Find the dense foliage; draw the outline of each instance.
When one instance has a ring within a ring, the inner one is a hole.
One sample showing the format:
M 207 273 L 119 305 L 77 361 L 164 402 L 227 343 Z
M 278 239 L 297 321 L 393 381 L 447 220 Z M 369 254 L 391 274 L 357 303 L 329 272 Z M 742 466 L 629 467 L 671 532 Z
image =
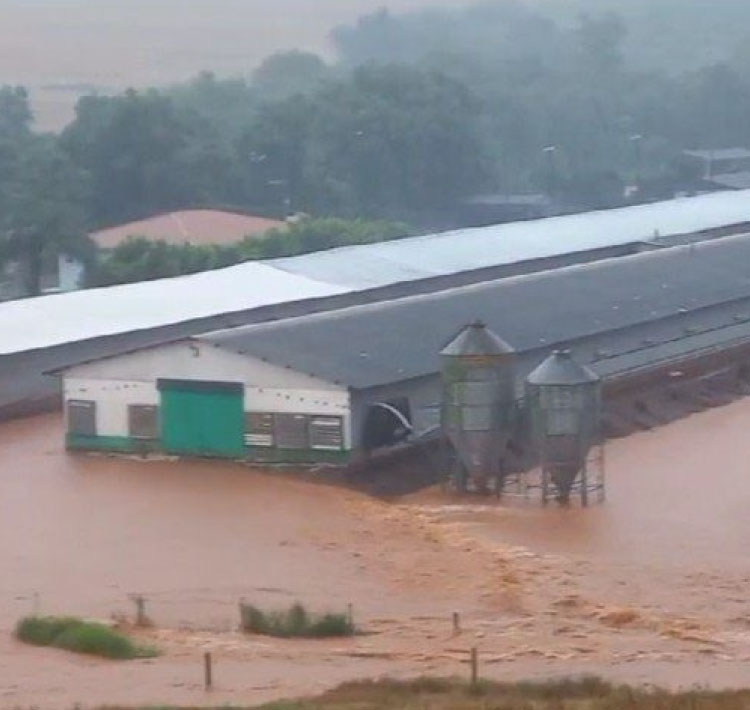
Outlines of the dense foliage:
M 103 286 L 170 277 L 229 266 L 248 260 L 291 256 L 340 246 L 371 243 L 409 236 L 409 227 L 401 223 L 385 221 L 347 220 L 335 218 L 319 219 L 307 218 L 291 224 L 287 228 L 271 230 L 261 237 L 248 237 L 236 245 L 216 246 L 172 245 L 139 237 L 128 239 L 90 269 L 89 280 L 91 286 Z
M 393 15 L 381 10 L 333 33 L 338 60 L 331 64 L 308 52 L 281 53 L 268 58 L 248 79 L 220 79 L 207 72 L 180 86 L 81 98 L 74 121 L 58 137 L 33 134 L 27 97 L 21 88 L 0 90 L 0 259 L 19 258 L 26 264 L 29 293 L 37 293 L 41 260 L 64 250 L 86 254 L 85 230 L 176 208 L 228 205 L 276 217 L 298 212 L 347 218 L 403 220 L 422 230 L 453 224 L 460 199 L 479 193 L 547 192 L 569 209 L 586 209 L 623 204 L 624 186 L 639 186 L 635 200 L 669 197 L 695 174 L 680 157 L 683 149 L 750 146 L 750 56 L 745 39 L 750 7 L 744 0 L 640 0 L 578 0 L 567 2 L 488 0 L 469 7 Z M 310 235 L 304 247 L 278 235 L 259 246 L 244 246 L 235 252 L 180 250 L 129 244 L 107 274 L 95 280 L 106 283 L 208 268 L 244 258 L 293 253 L 342 243 L 338 238 Z
M 242 603 L 241 608 L 241 624 L 243 632 L 283 638 L 326 638 L 351 636 L 357 631 L 347 614 L 326 613 L 322 614 L 311 614 L 301 604 L 297 603 L 285 610 L 265 611 L 257 607 Z
M 91 251 L 85 234 L 87 185 L 87 176 L 60 147 L 54 137 L 35 134 L 31 129 L 32 117 L 26 93 L 22 88 L 0 87 L 0 261 L 16 260 L 22 265 L 27 292 L 32 295 L 39 292 L 43 260 L 62 251 L 84 257 Z
M 22 619 L 18 622 L 15 633 L 17 638 L 26 643 L 39 646 L 50 646 L 79 653 L 114 659 L 123 659 L 146 658 L 159 655 L 155 649 L 139 646 L 126 636 L 101 623 L 90 622 L 74 617 L 50 617 L 30 616 Z

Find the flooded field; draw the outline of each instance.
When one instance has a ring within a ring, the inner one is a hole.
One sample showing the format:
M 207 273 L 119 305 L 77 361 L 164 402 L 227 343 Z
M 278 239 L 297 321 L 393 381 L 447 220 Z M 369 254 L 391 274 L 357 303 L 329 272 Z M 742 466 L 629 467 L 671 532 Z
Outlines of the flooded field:
M 64 454 L 59 417 L 47 416 L 0 425 L 0 656 L 0 707 L 70 708 L 74 703 L 247 703 L 316 692 L 347 679 L 378 675 L 465 674 L 468 648 L 479 647 L 483 675 L 501 679 L 595 672 L 623 680 L 676 685 L 700 682 L 722 685 L 746 684 L 750 652 L 750 516 L 750 482 L 745 431 L 750 424 L 750 399 L 608 445 L 608 503 L 586 510 L 498 504 L 473 498 L 447 500 L 439 491 L 426 491 L 391 504 L 289 475 L 223 463 L 132 460 Z M 161 659 L 123 663 L 102 661 L 19 645 L 10 635 L 17 618 L 30 612 L 69 613 L 98 618 L 133 614 L 129 594 L 143 593 L 156 627 L 140 635 L 164 649 Z M 364 635 L 337 641 L 280 641 L 237 634 L 237 603 L 241 597 L 263 606 L 286 606 L 298 599 L 314 609 L 344 610 L 350 602 Z M 208 649 L 214 652 L 216 688 L 209 696 L 202 689 L 201 655 Z M 461 613 L 461 632 L 453 634 L 452 612 Z

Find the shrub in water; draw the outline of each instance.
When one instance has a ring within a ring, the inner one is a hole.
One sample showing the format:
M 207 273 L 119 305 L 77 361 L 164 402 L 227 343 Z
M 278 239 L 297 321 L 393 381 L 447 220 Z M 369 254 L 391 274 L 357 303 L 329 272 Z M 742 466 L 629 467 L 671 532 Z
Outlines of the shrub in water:
M 269 624 L 265 613 L 261 610 L 251 605 L 241 604 L 241 622 L 242 630 L 248 633 L 254 633 L 264 635 L 269 634 Z
M 279 611 L 265 612 L 251 605 L 241 604 L 241 620 L 242 630 L 246 632 L 285 638 L 292 637 L 305 637 L 314 638 L 333 637 L 353 635 L 355 630 L 346 614 L 336 614 L 311 615 L 301 604 L 296 603 L 288 611 Z
M 53 643 L 56 647 L 84 654 L 98 655 L 103 657 L 117 659 L 131 659 L 139 656 L 137 647 L 130 639 L 104 625 L 92 623 L 90 624 L 82 624 L 69 628 L 57 637 Z
M 72 617 L 45 617 L 31 616 L 23 618 L 16 626 L 16 637 L 29 644 L 43 646 L 53 645 L 54 640 L 69 629 L 81 624 L 82 620 Z
M 316 637 L 332 637 L 353 635 L 354 631 L 353 627 L 347 616 L 342 614 L 331 614 L 330 613 L 322 616 L 312 623 L 309 627 L 309 635 Z
M 103 624 L 84 621 L 74 617 L 26 617 L 19 622 L 16 628 L 16 635 L 20 640 L 34 645 L 51 646 L 79 653 L 95 655 L 115 659 L 127 659 L 151 657 L 159 654 L 155 649 L 136 645 L 131 639 Z

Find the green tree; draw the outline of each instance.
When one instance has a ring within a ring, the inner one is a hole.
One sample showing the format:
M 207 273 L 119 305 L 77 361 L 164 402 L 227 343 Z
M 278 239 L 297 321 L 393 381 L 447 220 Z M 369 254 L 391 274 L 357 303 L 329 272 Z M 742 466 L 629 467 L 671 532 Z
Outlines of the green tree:
M 252 86 L 264 101 L 278 101 L 297 95 L 309 94 L 315 91 L 330 74 L 330 69 L 318 55 L 312 53 L 299 51 L 289 51 L 276 53 L 267 58 L 254 72 L 252 78 Z
M 293 212 L 310 206 L 310 186 L 307 180 L 310 152 L 315 142 L 311 132 L 311 124 L 318 107 L 313 98 L 297 95 L 280 101 L 267 103 L 261 106 L 237 144 L 237 156 L 240 162 L 240 171 L 243 176 L 246 201 L 260 206 L 269 212 L 283 218 Z
M 77 165 L 91 174 L 93 187 L 90 206 L 91 215 L 96 223 L 112 223 L 189 204 L 193 197 L 189 192 L 190 173 L 182 158 L 188 139 L 188 128 L 176 110 L 171 99 L 153 90 L 141 93 L 131 90 L 118 97 L 83 97 L 77 107 L 75 120 L 62 134 L 62 144 Z
M 225 267 L 244 261 L 297 255 L 334 247 L 378 242 L 408 236 L 412 231 L 404 224 L 386 221 L 348 220 L 332 218 L 317 219 L 307 218 L 286 227 L 271 230 L 261 237 L 249 237 L 235 245 L 217 246 L 172 245 L 135 236 L 118 245 L 110 254 L 101 257 L 89 274 L 90 285 L 102 286 L 171 277 Z
M 0 141 L 22 139 L 28 136 L 30 132 L 33 115 L 30 107 L 28 94 L 25 88 L 5 86 L 0 88 Z
M 440 73 L 397 65 L 363 67 L 355 71 L 350 79 L 333 84 L 315 96 L 317 109 L 313 120 L 308 181 L 316 196 L 312 204 L 319 209 L 351 215 L 406 217 L 425 211 L 440 209 L 481 186 L 487 174 L 481 117 L 482 103 L 466 86 Z
M 246 238 L 240 246 L 241 252 L 245 257 L 253 259 L 292 256 L 344 246 L 368 244 L 407 237 L 413 233 L 409 226 L 403 223 L 384 220 L 377 220 L 329 218 L 305 218 L 282 228 L 272 229 L 261 238 Z
M 44 258 L 52 258 L 64 253 L 86 258 L 91 250 L 85 231 L 86 221 L 84 207 L 87 181 L 85 173 L 75 167 L 57 145 L 54 136 L 35 136 L 24 141 L 18 155 L 13 176 L 6 186 L 0 218 L 0 258 L 3 262 L 18 261 L 23 267 L 26 295 L 38 295 L 40 291 Z

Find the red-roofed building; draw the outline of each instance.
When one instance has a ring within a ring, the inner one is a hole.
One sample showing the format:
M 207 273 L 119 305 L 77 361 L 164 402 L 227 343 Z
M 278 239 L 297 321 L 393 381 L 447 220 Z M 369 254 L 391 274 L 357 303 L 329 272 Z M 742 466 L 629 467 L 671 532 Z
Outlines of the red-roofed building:
M 197 246 L 234 244 L 246 237 L 257 237 L 271 229 L 285 226 L 283 221 L 236 212 L 202 209 L 191 209 L 164 214 L 95 232 L 90 235 L 99 248 L 106 250 L 113 249 L 131 237 L 143 237 L 150 240 L 161 241 L 176 245 L 189 244 Z
M 239 242 L 248 237 L 260 237 L 271 229 L 284 227 L 286 222 L 245 213 L 210 209 L 190 209 L 163 214 L 98 231 L 89 235 L 101 252 L 111 251 L 131 238 L 144 238 L 154 241 L 162 241 L 172 245 L 225 246 Z M 57 273 L 47 273 L 45 292 L 74 291 L 82 285 L 85 271 L 83 264 L 76 258 L 63 254 L 58 258 Z M 11 298 L 22 295 L 16 279 L 0 297 Z

